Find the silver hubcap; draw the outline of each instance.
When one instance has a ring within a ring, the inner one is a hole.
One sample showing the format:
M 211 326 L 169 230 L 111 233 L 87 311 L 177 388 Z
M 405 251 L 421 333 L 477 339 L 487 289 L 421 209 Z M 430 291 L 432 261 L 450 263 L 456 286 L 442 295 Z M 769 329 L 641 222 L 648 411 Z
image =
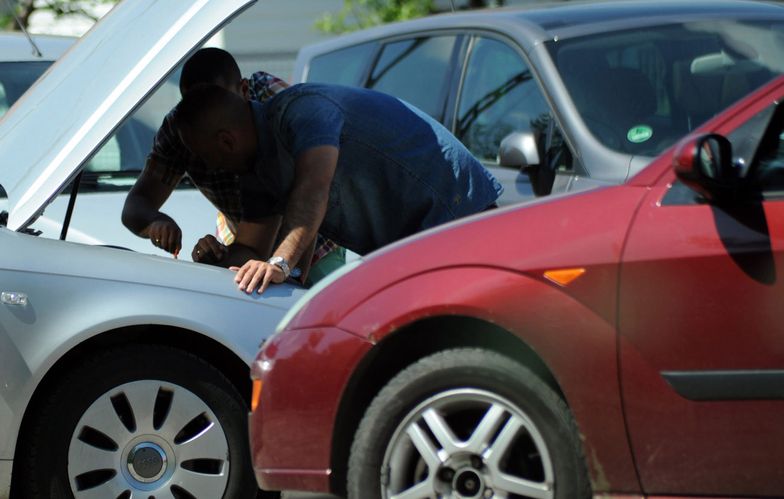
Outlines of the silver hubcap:
M 502 397 L 487 391 L 475 389 L 456 389 L 441 393 L 423 402 L 408 414 L 397 428 L 386 450 L 382 467 L 382 497 L 389 499 L 420 499 L 450 497 L 463 498 L 505 499 L 515 497 L 550 499 L 554 498 L 554 479 L 551 459 L 541 434 L 527 415 L 518 407 Z
M 180 386 L 158 381 L 146 380 L 124 384 L 104 394 L 91 404 L 79 421 L 72 436 L 68 452 L 68 474 L 72 491 L 76 499 L 109 499 L 197 497 L 222 497 L 228 484 L 229 467 L 227 438 L 215 415 L 205 402 L 188 390 Z

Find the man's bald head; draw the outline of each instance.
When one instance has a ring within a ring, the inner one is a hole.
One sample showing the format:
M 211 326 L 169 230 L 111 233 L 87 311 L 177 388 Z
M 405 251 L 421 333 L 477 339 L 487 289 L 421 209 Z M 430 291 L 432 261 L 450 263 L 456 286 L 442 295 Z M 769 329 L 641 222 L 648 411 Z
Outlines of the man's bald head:
M 249 104 L 245 99 L 217 85 L 205 84 L 196 86 L 189 90 L 175 109 L 175 125 L 183 142 L 193 154 L 202 159 L 210 169 L 234 171 L 245 171 L 251 166 L 255 157 L 257 144 L 256 131 Z

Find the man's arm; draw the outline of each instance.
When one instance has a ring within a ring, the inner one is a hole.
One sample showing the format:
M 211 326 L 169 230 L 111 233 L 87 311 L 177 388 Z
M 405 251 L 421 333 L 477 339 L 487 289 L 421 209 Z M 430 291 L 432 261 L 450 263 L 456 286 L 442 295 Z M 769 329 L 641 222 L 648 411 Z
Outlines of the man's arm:
M 337 164 L 339 149 L 333 146 L 319 146 L 304 151 L 297 157 L 295 167 L 295 181 L 288 200 L 281 230 L 281 242 L 272 254 L 284 258 L 292 267 L 296 265 L 305 252 L 312 246 L 320 226 L 325 216 L 328 203 L 330 186 Z M 249 293 L 258 288 L 260 293 L 264 291 L 270 282 L 279 283 L 286 279 L 280 267 L 257 260 L 250 260 L 240 268 L 234 267 L 237 271 L 235 279 L 241 289 Z
M 152 168 L 145 167 L 126 198 L 122 214 L 122 223 L 130 230 L 138 236 L 151 239 L 153 244 L 171 253 L 177 253 L 181 247 L 182 234 L 180 228 L 172 218 L 160 211 L 161 207 L 172 193 L 174 186 L 164 182 L 162 176 Z

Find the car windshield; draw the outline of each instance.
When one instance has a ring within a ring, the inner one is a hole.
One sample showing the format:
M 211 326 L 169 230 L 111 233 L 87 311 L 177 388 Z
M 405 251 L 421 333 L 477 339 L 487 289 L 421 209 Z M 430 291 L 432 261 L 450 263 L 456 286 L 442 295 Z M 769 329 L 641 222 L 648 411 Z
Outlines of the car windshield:
M 628 154 L 655 156 L 686 134 L 731 104 L 784 71 L 784 23 L 779 21 L 726 21 L 712 20 L 597 34 L 548 43 L 549 51 L 562 77 L 564 84 L 585 124 L 594 136 L 608 148 Z

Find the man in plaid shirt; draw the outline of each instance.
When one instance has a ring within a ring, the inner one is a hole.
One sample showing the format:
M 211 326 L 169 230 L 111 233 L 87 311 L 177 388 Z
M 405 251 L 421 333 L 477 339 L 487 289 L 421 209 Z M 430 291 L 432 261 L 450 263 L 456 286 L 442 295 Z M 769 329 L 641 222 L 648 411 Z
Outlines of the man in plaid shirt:
M 221 211 L 230 235 L 222 243 L 212 235 L 203 236 L 192 250 L 192 261 L 227 267 L 241 265 L 251 259 L 268 257 L 275 241 L 270 239 L 269 234 L 276 234 L 280 223 L 280 217 L 254 216 L 252 198 L 265 194 L 253 178 L 244 178 L 231 172 L 209 169 L 185 147 L 173 125 L 175 115 L 173 110 L 165 118 L 155 137 L 152 151 L 140 176 L 128 195 L 122 214 L 122 221 L 127 228 L 141 237 L 149 238 L 153 245 L 175 255 L 181 250 L 182 234 L 177 222 L 159 210 L 182 178 L 187 175 L 197 188 Z M 205 48 L 197 52 L 184 65 L 180 82 L 180 90 L 183 95 L 191 88 L 203 83 L 214 83 L 246 99 L 263 102 L 289 86 L 284 81 L 264 72 L 256 72 L 248 79 L 242 78 L 235 60 L 228 52 L 215 48 Z M 343 250 L 319 235 L 315 257 L 324 257 L 335 249 Z M 338 259 L 344 261 L 344 254 L 335 253 Z

